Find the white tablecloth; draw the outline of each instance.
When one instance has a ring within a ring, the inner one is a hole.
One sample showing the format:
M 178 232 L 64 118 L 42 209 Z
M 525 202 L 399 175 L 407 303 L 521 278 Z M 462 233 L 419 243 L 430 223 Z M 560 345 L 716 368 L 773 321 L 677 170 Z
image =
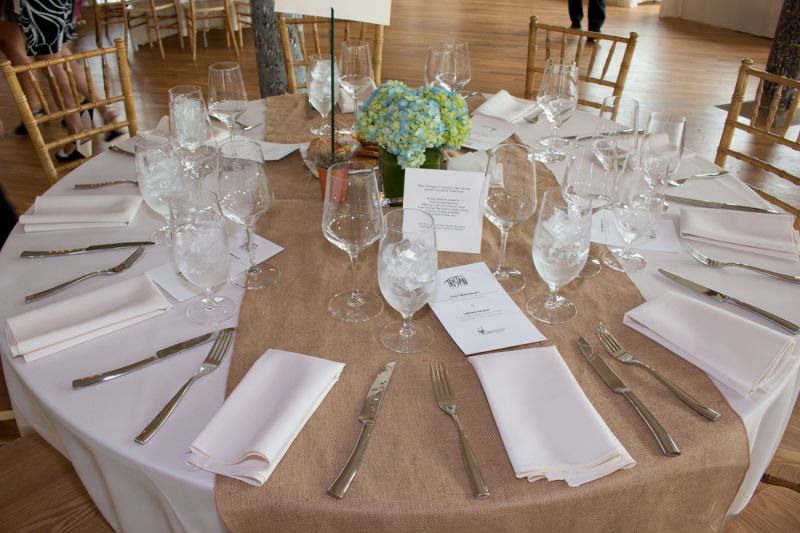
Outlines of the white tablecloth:
M 223 402 L 229 357 L 218 371 L 197 382 L 167 423 L 145 447 L 134 443 L 133 439 L 203 360 L 209 345 L 201 346 L 115 381 L 73 392 L 71 380 L 144 358 L 160 348 L 213 329 L 189 323 L 182 313 L 189 302 L 175 304 L 172 312 L 29 364 L 10 357 L 7 339 L 0 337 L 0 354 L 14 409 L 23 432 L 37 431 L 70 459 L 99 509 L 117 531 L 225 531 L 216 510 L 212 474 L 187 467 L 184 462 L 190 444 Z M 123 229 L 51 232 L 24 234 L 18 226 L 0 252 L 0 316 L 3 320 L 33 306 L 69 297 L 77 290 L 88 290 L 113 281 L 108 278 L 97 278 L 41 302 L 25 305 L 23 296 L 88 271 L 116 263 L 129 253 L 129 249 L 59 258 L 20 259 L 20 251 L 129 240 L 145 240 L 161 222 L 144 206 L 131 226 Z M 677 288 L 654 271 L 659 265 L 702 282 L 706 281 L 789 319 L 800 322 L 800 288 L 743 271 L 707 269 L 683 253 L 679 255 L 648 253 L 649 268 L 632 278 L 647 299 L 667 289 Z M 751 448 L 751 468 L 730 513 L 738 513 L 746 504 L 780 441 L 800 386 L 800 368 L 797 364 L 772 394 L 757 394 L 747 400 L 720 386 L 722 392 L 745 423 Z M 74 171 L 51 188 L 47 194 L 71 194 L 73 183 L 134 177 L 133 158 L 107 151 Z M 170 249 L 149 246 L 144 257 L 130 271 L 113 278 L 118 280 L 138 274 L 170 260 Z M 547 133 L 547 125 L 522 126 L 526 137 Z M 240 302 L 242 291 L 229 285 L 222 292 Z M 98 195 L 121 192 L 119 187 L 94 191 Z M 256 128 L 251 135 L 263 135 L 263 128 Z M 800 268 L 795 264 L 793 273 L 800 274 Z M 280 244 L 280 236 L 269 236 Z

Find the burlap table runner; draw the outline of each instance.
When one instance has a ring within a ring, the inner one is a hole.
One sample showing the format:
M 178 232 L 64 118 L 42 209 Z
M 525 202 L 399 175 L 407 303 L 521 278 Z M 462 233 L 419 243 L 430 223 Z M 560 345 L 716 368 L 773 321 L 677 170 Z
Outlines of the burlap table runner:
M 595 407 L 638 464 L 581 487 L 569 488 L 562 482 L 516 480 L 484 394 L 472 367 L 427 307 L 414 318 L 431 326 L 436 336 L 432 346 L 420 354 L 398 355 L 380 345 L 379 329 L 400 316 L 387 305 L 379 317 L 362 324 L 344 324 L 327 317 L 326 302 L 335 293 L 350 288 L 347 256 L 324 239 L 320 227 L 322 204 L 317 181 L 309 176 L 298 154 L 268 166 L 279 201 L 259 223 L 258 232 L 286 247 L 274 260 L 283 274 L 277 286 L 245 295 L 228 382 L 229 393 L 266 348 L 279 348 L 347 363 L 341 378 L 299 435 L 268 482 L 260 488 L 217 475 L 216 498 L 221 517 L 232 531 L 685 531 L 718 530 L 750 463 L 745 427 L 704 372 L 620 323 L 624 312 L 644 301 L 626 275 L 605 269 L 596 278 L 574 281 L 564 291 L 578 306 L 578 318 L 564 325 L 536 324 L 558 350 Z M 598 321 L 604 321 L 625 345 L 723 415 L 713 423 L 693 412 L 642 370 L 609 362 L 672 434 L 683 453 L 674 459 L 661 455 L 651 434 L 623 397 L 613 394 L 579 353 L 574 340 L 581 334 L 602 351 L 592 331 Z M 367 390 L 379 368 L 394 359 L 397 366 L 372 439 L 354 483 L 343 500 L 332 499 L 325 491 L 348 457 L 360 429 L 357 417 Z M 492 495 L 487 500 L 474 500 L 461 460 L 457 437 L 451 421 L 433 402 L 428 365 L 433 358 L 446 364 L 456 393 L 459 413 Z M 294 142 L 309 138 L 304 97 L 284 96 L 268 99 L 269 141 Z M 547 290 L 533 268 L 530 254 L 534 220 L 512 231 L 508 249 L 508 262 L 522 269 L 529 281 L 523 292 L 512 297 L 522 308 L 529 297 Z M 498 257 L 498 230 L 486 222 L 481 255 L 439 253 L 440 268 L 484 260 L 492 266 Z M 379 294 L 375 245 L 359 258 L 361 287 Z M 539 166 L 539 190 L 556 185 L 551 173 Z M 533 411 L 552 407 L 545 403 L 528 407 Z

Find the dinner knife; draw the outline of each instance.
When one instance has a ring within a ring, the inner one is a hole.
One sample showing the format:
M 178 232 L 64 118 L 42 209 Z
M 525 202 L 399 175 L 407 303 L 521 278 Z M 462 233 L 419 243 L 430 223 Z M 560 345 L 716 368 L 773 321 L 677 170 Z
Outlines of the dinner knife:
M 617 131 L 605 133 L 602 136 L 604 137 L 615 136 L 633 133 L 633 129 L 626 129 Z M 560 137 L 567 140 L 576 140 L 579 138 L 585 139 L 594 136 L 591 134 L 574 134 L 576 135 L 562 136 Z M 642 134 L 646 131 L 643 129 L 639 129 L 637 134 Z
M 717 202 L 707 201 L 671 195 L 665 195 L 665 200 L 701 207 L 742 211 L 771 214 L 779 214 L 779 212 L 773 210 L 724 202 Z
M 767 311 L 738 299 L 704 286 L 663 269 L 657 269 L 661 274 L 685 287 L 710 297 L 720 302 L 731 303 L 741 307 L 759 315 L 769 320 L 794 334 L 800 333 L 800 326 L 792 322 Z
M 122 248 L 145 246 L 156 244 L 152 241 L 136 241 L 132 242 L 124 242 L 94 245 L 89 246 L 82 248 L 49 250 L 43 251 L 25 251 L 21 252 L 20 257 L 44 257 L 70 255 L 74 255 L 104 250 Z
M 355 476 L 375 425 L 382 400 L 385 394 L 394 371 L 395 362 L 391 361 L 377 375 L 368 392 L 358 418 L 362 426 L 358 440 L 348 460 L 337 477 L 327 490 L 328 494 L 338 499 L 343 498 Z
M 631 404 L 644 421 L 656 440 L 663 454 L 670 456 L 679 456 L 681 452 L 670 435 L 654 416 L 630 389 L 598 355 L 594 354 L 592 347 L 583 337 L 579 337 L 577 343 L 582 354 L 613 392 L 622 394 Z
M 117 153 L 124 155 L 135 157 L 135 153 L 134 152 L 121 147 L 117 145 L 108 145 L 108 149 Z
M 181 352 L 202 344 L 215 340 L 219 334 L 221 330 L 218 330 L 183 341 L 157 351 L 155 355 L 133 363 L 111 370 L 91 376 L 75 379 L 72 383 L 73 389 L 80 389 L 92 385 L 109 381 L 163 360 Z

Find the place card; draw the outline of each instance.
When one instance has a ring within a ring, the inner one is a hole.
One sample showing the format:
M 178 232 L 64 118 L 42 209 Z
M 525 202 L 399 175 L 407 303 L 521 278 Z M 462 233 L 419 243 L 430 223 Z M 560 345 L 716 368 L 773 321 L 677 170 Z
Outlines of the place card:
M 490 117 L 483 115 L 477 114 L 472 117 L 472 126 L 469 138 L 461 145 L 465 147 L 476 150 L 487 150 L 503 142 L 515 132 L 517 125 L 511 123 L 497 118 Z
M 481 200 L 485 180 L 483 173 L 412 168 L 407 168 L 405 175 L 403 204 L 405 208 L 419 209 L 428 212 L 434 219 L 436 227 L 437 250 L 442 251 L 473 253 L 480 253 L 483 223 L 483 211 Z
M 179 272 L 174 262 L 169 262 L 146 272 L 147 276 L 177 301 L 182 302 L 202 293 L 202 289 L 187 281 Z M 248 251 L 241 246 L 245 243 L 244 232 L 239 232 L 229 238 L 229 247 L 230 257 L 229 278 L 235 278 L 246 272 L 250 264 Z M 282 251 L 282 247 L 256 234 L 253 234 L 253 243 L 255 247 L 255 258 L 257 263 L 264 261 Z
M 484 262 L 438 270 L 436 291 L 430 305 L 439 320 L 465 355 L 469 355 L 504 348 L 546 340 L 545 336 L 537 329 L 504 290 Z

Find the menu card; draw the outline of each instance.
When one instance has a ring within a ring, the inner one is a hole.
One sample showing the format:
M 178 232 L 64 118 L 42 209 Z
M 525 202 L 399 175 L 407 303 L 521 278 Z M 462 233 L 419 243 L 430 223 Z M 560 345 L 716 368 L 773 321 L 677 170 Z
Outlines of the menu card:
M 546 340 L 545 336 L 537 329 L 504 290 L 484 262 L 466 265 L 439 270 L 436 290 L 430 305 L 437 317 L 458 346 L 467 355 Z
M 494 118 L 479 114 L 475 114 L 472 118 L 472 128 L 469 138 L 461 145 L 467 148 L 478 150 L 487 150 L 501 143 L 514 133 L 516 129 L 516 125 L 498 118 Z

